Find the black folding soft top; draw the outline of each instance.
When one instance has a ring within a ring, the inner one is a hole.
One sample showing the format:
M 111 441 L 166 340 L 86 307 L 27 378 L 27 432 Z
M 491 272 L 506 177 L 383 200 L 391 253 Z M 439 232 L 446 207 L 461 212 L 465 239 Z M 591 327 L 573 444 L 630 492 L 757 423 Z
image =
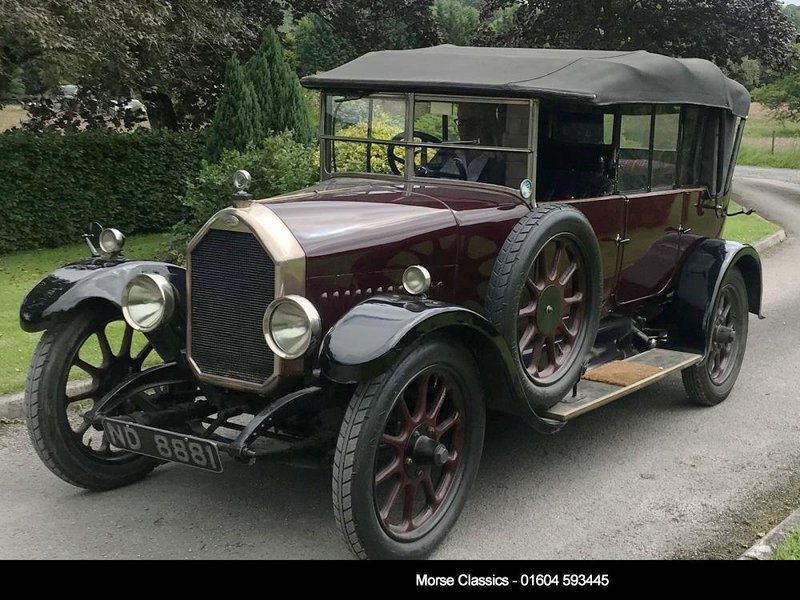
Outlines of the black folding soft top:
M 302 82 L 305 87 L 327 90 L 407 92 L 561 99 L 600 106 L 615 104 L 691 104 L 728 109 L 738 116 L 747 117 L 751 97 L 742 85 L 728 78 L 711 62 L 700 59 L 678 59 L 642 51 L 627 52 L 514 48 L 463 47 L 442 45 L 434 47 L 406 50 L 372 52 L 332 70 L 305 77 Z

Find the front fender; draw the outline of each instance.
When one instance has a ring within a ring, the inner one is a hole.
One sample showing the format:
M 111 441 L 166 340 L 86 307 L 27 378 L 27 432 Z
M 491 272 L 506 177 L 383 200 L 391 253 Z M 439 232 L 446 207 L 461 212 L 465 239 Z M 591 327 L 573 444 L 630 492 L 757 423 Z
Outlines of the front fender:
M 132 276 L 138 273 L 149 273 L 158 274 L 168 278 L 178 292 L 180 301 L 185 298 L 185 268 L 167 263 L 152 261 L 135 261 L 123 259 L 110 260 L 101 258 L 94 258 L 88 260 L 68 265 L 53 271 L 31 290 L 24 299 L 20 311 L 20 324 L 22 329 L 28 332 L 35 332 L 47 329 L 54 320 L 75 308 L 84 301 L 94 299 L 105 301 L 119 307 L 123 289 Z
M 483 316 L 465 308 L 427 299 L 396 296 L 375 296 L 354 307 L 325 335 L 320 352 L 320 369 L 327 378 L 341 384 L 353 384 L 365 382 L 387 371 L 411 345 L 434 333 L 441 334 L 472 351 L 489 392 L 489 406 L 520 415 L 535 429 L 543 433 L 554 433 L 563 425 L 540 417 L 534 413 L 521 391 L 514 359 L 504 339 Z
M 753 247 L 742 243 L 717 239 L 705 239 L 700 243 L 683 265 L 678 277 L 673 298 L 665 314 L 669 332 L 669 347 L 704 354 L 708 351 L 713 321 L 713 306 L 724 278 L 729 269 L 735 266 L 742 272 L 747 288 L 749 311 L 762 319 L 762 272 L 759 254 Z

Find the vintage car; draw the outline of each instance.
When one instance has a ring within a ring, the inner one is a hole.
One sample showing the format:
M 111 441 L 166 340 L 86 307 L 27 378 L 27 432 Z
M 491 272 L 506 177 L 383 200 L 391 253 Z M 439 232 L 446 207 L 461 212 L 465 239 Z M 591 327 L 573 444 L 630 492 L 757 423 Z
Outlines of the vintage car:
M 361 559 L 426 557 L 442 541 L 462 510 L 481 458 L 486 410 L 512 413 L 541 433 L 553 433 L 581 415 L 680 371 L 688 397 L 705 406 L 717 405 L 730 394 L 745 355 L 749 313 L 761 314 L 761 259 L 752 247 L 720 238 L 728 211 L 728 193 L 750 101 L 747 91 L 710 63 L 636 52 L 441 47 L 374 53 L 302 81 L 321 95 L 321 183 L 275 199 L 250 198 L 247 172 L 236 173 L 233 204 L 214 215 L 188 244 L 187 267 L 122 257 L 123 234 L 111 228 L 98 233 L 92 259 L 56 270 L 31 291 L 20 310 L 23 329 L 44 332 L 33 359 L 26 391 L 26 415 L 34 447 L 48 468 L 68 483 L 100 491 L 133 483 L 167 460 L 219 472 L 230 458 L 247 463 L 265 457 L 331 457 L 334 516 L 348 548 Z

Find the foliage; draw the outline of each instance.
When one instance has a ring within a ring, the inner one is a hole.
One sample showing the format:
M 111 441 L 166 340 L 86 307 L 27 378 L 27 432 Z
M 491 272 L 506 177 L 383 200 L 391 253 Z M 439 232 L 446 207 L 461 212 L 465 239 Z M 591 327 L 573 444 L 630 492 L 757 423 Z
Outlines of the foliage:
M 753 94 L 754 99 L 769 108 L 777 120 L 800 121 L 800 73 L 795 73 L 777 81 L 757 89 Z
M 258 0 L 188 0 L 119 2 L 109 0 L 0 0 L 0 73 L 16 65 L 31 75 L 38 88 L 28 85 L 30 93 L 43 93 L 60 82 L 79 83 L 103 92 L 97 99 L 107 102 L 130 98 L 132 92 L 139 93 L 146 107 L 152 126 L 175 129 L 196 128 L 205 125 L 214 113 L 221 86 L 225 62 L 232 54 L 247 55 L 257 46 L 260 34 L 267 24 L 279 24 L 283 16 L 279 2 Z
M 315 14 L 308 14 L 298 21 L 291 34 L 291 40 L 297 63 L 296 68 L 299 75 L 304 76 L 331 69 L 353 59 L 358 55 L 346 39 L 338 35 L 329 23 Z
M 302 143 L 309 143 L 315 138 L 306 107 L 302 88 L 296 75 L 286 58 L 279 38 L 271 27 L 264 32 L 262 43 L 253 59 L 253 64 L 249 66 L 250 77 L 255 83 L 269 79 L 269 83 L 256 91 L 261 102 L 263 117 L 260 134 L 262 139 L 273 132 L 292 131 L 296 140 Z M 268 106 L 268 112 L 263 108 Z
M 480 20 L 480 12 L 477 8 L 467 5 L 461 0 L 435 0 L 433 8 L 433 17 L 441 39 L 445 43 L 464 46 L 471 45 L 475 39 L 478 32 Z
M 225 149 L 245 150 L 249 146 L 255 144 L 260 137 L 262 118 L 259 102 L 254 87 L 245 70 L 236 57 L 231 57 L 226 65 L 225 92 L 218 104 L 216 113 L 210 129 L 207 154 L 210 160 L 216 161 Z
M 354 51 L 354 57 L 376 50 L 410 48 L 435 45 L 439 40 L 432 14 L 433 0 L 395 0 L 391 2 L 375 2 L 375 0 L 352 0 L 345 2 L 338 0 L 287 0 L 297 17 L 301 18 L 310 13 L 316 14 L 330 24 L 333 29 Z
M 789 17 L 792 22 L 795 26 L 798 32 L 798 36 L 800 36 L 800 6 L 796 5 L 792 5 L 786 4 L 783 8 L 786 13 Z
M 734 79 L 749 89 L 753 89 L 761 82 L 762 72 L 762 68 L 760 62 L 745 56 L 738 65 L 731 66 L 726 69 L 728 76 Z
M 32 248 L 54 246 L 79 239 L 87 222 L 97 221 L 106 226 L 114 226 L 126 233 L 163 231 L 182 218 L 185 212 L 177 199 L 185 193 L 187 178 L 196 170 L 202 159 L 205 135 L 199 132 L 176 133 L 168 131 L 138 130 L 130 135 L 103 129 L 77 134 L 33 133 L 16 130 L 0 134 L 0 188 L 3 192 L 0 196 L 0 253 Z
M 644 50 L 673 56 L 706 58 L 722 66 L 740 63 L 745 56 L 757 60 L 765 67 L 783 71 L 789 68 L 796 53 L 792 46 L 796 31 L 778 0 L 660 0 L 656 2 L 640 0 L 488 0 L 483 9 L 483 15 L 494 15 L 497 9 L 510 6 L 518 6 L 513 28 L 505 34 L 487 41 L 497 44 L 513 46 L 621 50 Z
M 366 156 L 367 145 L 359 142 L 346 142 L 336 141 L 335 146 L 335 163 L 337 172 L 366 172 Z M 370 146 L 370 164 L 371 172 L 388 174 L 392 172 L 389 166 L 387 153 L 389 146 L 373 142 Z M 379 119 L 374 119 L 372 129 L 372 135 L 373 139 L 390 140 L 397 132 L 397 127 Z M 367 124 L 364 122 L 344 128 L 337 134 L 346 137 L 354 137 L 367 138 Z M 398 146 L 395 149 L 396 154 L 402 157 L 404 153 L 404 147 Z
M 289 192 L 311 185 L 318 179 L 318 151 L 313 147 L 296 142 L 290 133 L 285 132 L 268 138 L 258 147 L 249 149 L 243 152 L 232 150 L 223 152 L 218 163 L 203 161 L 198 174 L 190 183 L 182 202 L 186 218 L 174 228 L 171 250 L 178 261 L 183 256 L 186 242 L 214 213 L 231 204 L 233 189 L 231 177 L 236 170 L 243 169 L 249 171 L 252 177 L 251 193 L 255 199 L 265 198 Z
M 800 531 L 796 531 L 785 540 L 784 542 L 777 547 L 772 557 L 773 560 L 800 560 Z

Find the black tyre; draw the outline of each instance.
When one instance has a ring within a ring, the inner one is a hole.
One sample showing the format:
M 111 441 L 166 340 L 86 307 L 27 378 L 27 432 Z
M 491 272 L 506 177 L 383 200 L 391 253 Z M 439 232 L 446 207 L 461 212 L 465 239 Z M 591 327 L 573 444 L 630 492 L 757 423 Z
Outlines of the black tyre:
M 580 377 L 582 368 L 597 334 L 602 290 L 602 265 L 598 241 L 589 222 L 580 211 L 564 204 L 547 204 L 536 209 L 522 218 L 509 235 L 496 261 L 489 284 L 486 309 L 488 318 L 504 337 L 520 368 L 520 380 L 532 408 L 546 410 L 561 400 Z
M 141 369 L 153 348 L 145 341 L 138 350 L 134 345 L 134 332 L 122 320 L 116 311 L 95 306 L 80 309 L 45 332 L 42 336 L 33 357 L 25 389 L 24 411 L 31 440 L 39 457 L 54 474 L 72 485 L 93 490 L 106 490 L 130 484 L 144 477 L 158 464 L 156 460 L 116 449 L 109 444 L 103 431 L 94 429 L 81 416 L 127 375 Z M 121 413 L 142 409 L 133 398 L 121 409 Z M 116 340 L 110 339 L 109 331 L 115 327 L 120 339 L 119 350 L 113 351 Z M 85 383 L 74 382 L 76 370 L 82 372 Z M 151 406 L 153 399 L 149 399 L 145 406 Z
M 483 445 L 485 414 L 480 381 L 475 362 L 466 351 L 446 342 L 433 340 L 414 347 L 390 371 L 356 388 L 345 415 L 336 446 L 333 475 L 333 500 L 336 522 L 350 550 L 359 558 L 384 559 L 417 559 L 429 555 L 445 537 L 460 513 L 477 472 Z
M 691 399 L 701 405 L 712 406 L 719 404 L 729 396 L 738 377 L 745 352 L 748 332 L 749 312 L 746 284 L 742 275 L 738 268 L 734 267 L 728 271 L 718 292 L 714 307 L 710 348 L 706 360 L 686 369 L 682 373 L 684 388 Z

